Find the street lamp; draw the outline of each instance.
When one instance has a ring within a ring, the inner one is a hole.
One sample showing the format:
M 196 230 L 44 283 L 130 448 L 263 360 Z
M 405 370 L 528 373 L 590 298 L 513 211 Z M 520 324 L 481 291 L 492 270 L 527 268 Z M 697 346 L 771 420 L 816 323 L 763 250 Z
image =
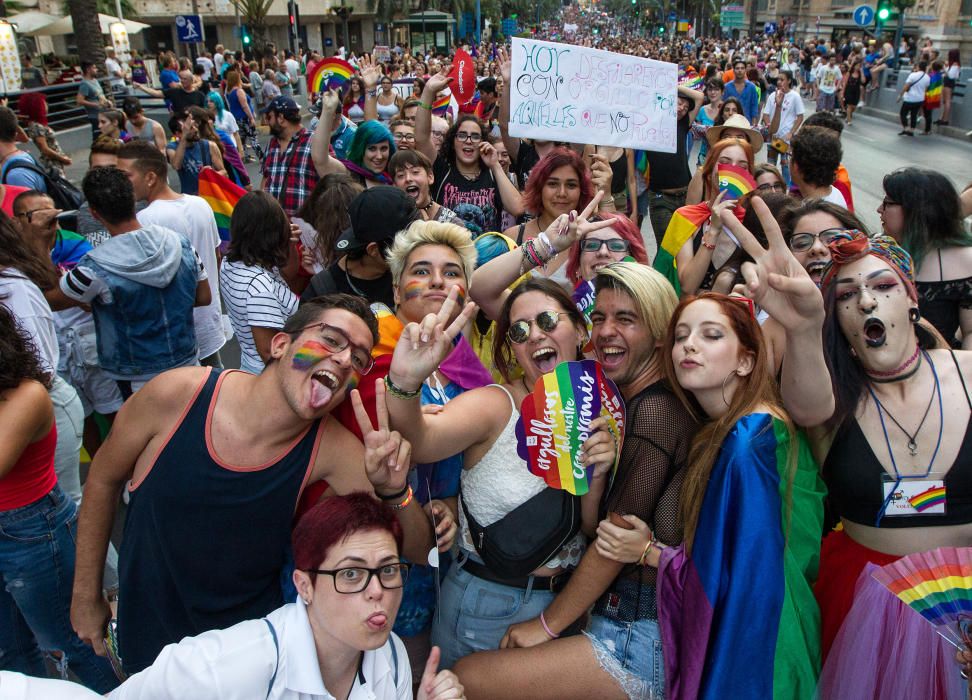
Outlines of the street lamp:
M 341 0 L 341 5 L 337 7 L 331 7 L 330 12 L 342 20 L 343 28 L 343 39 L 346 52 L 350 53 L 351 49 L 350 47 L 348 21 L 353 12 L 353 8 L 348 7 L 344 4 L 344 0 Z

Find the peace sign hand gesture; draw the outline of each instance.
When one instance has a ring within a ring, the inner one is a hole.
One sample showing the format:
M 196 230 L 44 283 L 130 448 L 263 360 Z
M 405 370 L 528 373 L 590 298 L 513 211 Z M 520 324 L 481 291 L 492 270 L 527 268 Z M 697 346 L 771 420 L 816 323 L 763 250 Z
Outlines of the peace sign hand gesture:
M 398 431 L 391 431 L 388 411 L 385 398 L 385 383 L 378 380 L 375 384 L 375 399 L 378 427 L 374 427 L 362 401 L 359 391 L 355 389 L 351 393 L 352 406 L 362 436 L 365 449 L 364 459 L 366 474 L 375 491 L 379 496 L 397 493 L 404 489 L 410 465 L 411 445 Z
M 756 212 L 768 240 L 768 248 L 764 249 L 751 232 L 746 229 L 730 209 L 724 209 L 721 213 L 723 225 L 731 231 L 745 251 L 753 258 L 754 263 L 745 263 L 742 268 L 746 292 L 752 299 L 789 332 L 794 333 L 821 328 L 825 315 L 822 295 L 803 267 L 795 258 L 784 241 L 781 229 L 767 206 L 761 198 L 754 198 L 751 205 Z
M 610 218 L 600 221 L 592 222 L 587 219 L 597 212 L 599 204 L 604 195 L 603 191 L 598 191 L 584 210 L 579 214 L 574 210 L 568 215 L 561 215 L 550 224 L 545 232 L 547 238 L 558 254 L 566 250 L 592 232 L 611 226 L 614 221 Z
M 393 384 L 405 391 L 411 391 L 421 387 L 422 383 L 433 373 L 453 349 L 452 341 L 475 315 L 478 309 L 475 303 L 468 302 L 450 325 L 449 320 L 457 306 L 458 288 L 453 286 L 437 314 L 430 313 L 419 323 L 412 322 L 407 325 L 401 335 L 395 349 L 388 375 Z

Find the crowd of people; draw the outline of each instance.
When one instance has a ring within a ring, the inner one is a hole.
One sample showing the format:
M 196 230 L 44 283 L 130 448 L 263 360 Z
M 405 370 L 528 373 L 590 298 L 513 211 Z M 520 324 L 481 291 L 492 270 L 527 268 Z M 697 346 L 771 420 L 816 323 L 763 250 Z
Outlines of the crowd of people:
M 561 18 L 575 31 L 549 30 L 545 37 L 678 63 L 674 154 L 607 146 L 522 139 L 509 134 L 511 62 L 504 46 L 476 45 L 477 97 L 453 111 L 437 108 L 451 83 L 449 58 L 395 47 L 388 62 L 349 54 L 356 71 L 344 90 L 313 95 L 301 81 L 319 54 L 249 61 L 240 53 L 203 53 L 195 62 L 164 55 L 160 90 L 139 82 L 139 90 L 168 101 L 169 123 L 150 119 L 134 95 L 115 110 L 90 64 L 78 93 L 95 136 L 81 187 L 71 186 L 42 98 L 0 110 L 0 575 L 0 698 L 346 697 L 351 698 L 965 698 L 972 650 L 957 650 L 870 574 L 912 552 L 972 545 L 972 455 L 968 450 L 972 370 L 972 186 L 960 190 L 938 170 L 907 166 L 884 176 L 879 231 L 869 231 L 855 210 L 851 173 L 842 163 L 841 136 L 891 56 L 877 44 L 653 38 L 602 29 L 574 7 Z M 626 405 L 624 440 L 594 419 L 577 458 L 589 474 L 588 492 L 576 497 L 531 472 L 517 443 L 521 408 L 542 376 L 584 358 L 596 360 Z M 207 168 L 245 189 L 228 219 L 197 194 Z M 946 82 L 950 69 L 929 49 L 901 91 L 913 131 L 914 95 L 933 68 Z M 719 187 L 723 165 L 747 172 L 756 186 L 736 200 Z M 941 489 L 942 506 L 919 512 L 907 498 Z M 28 137 L 39 147 L 40 164 L 16 145 Z M 81 448 L 92 461 L 81 486 Z M 404 99 L 394 87 L 404 78 L 413 82 Z

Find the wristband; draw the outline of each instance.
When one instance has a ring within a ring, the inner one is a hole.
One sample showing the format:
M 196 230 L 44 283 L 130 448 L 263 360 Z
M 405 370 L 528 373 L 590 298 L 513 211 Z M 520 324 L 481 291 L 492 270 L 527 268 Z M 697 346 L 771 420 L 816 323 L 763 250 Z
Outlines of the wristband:
M 716 246 L 715 244 L 711 244 L 707 243 L 704 239 L 701 241 L 701 245 L 705 248 L 711 251 L 715 250 Z
M 433 107 L 431 104 L 427 104 L 423 102 L 419 102 L 418 105 L 421 108 L 425 109 L 429 111 L 432 111 Z
M 407 494 L 405 498 L 401 503 L 390 505 L 393 510 L 402 510 L 406 508 L 412 500 L 414 495 L 412 488 L 409 485 L 407 488 Z
M 411 400 L 417 398 L 421 392 L 421 387 L 418 388 L 412 391 L 405 390 L 395 385 L 387 374 L 384 378 L 384 382 L 388 393 L 397 398 L 404 400 Z
M 547 253 L 550 258 L 557 256 L 557 251 L 554 247 L 544 231 L 541 231 L 538 235 L 536 240 L 537 240 L 547 249 Z
M 560 635 L 555 633 L 550 629 L 545 620 L 544 616 L 543 611 L 541 611 L 539 619 L 543 628 L 545 632 L 552 640 L 559 638 Z
M 397 501 L 402 499 L 407 493 L 409 489 L 409 485 L 407 484 L 400 491 L 393 494 L 385 495 L 377 494 L 380 499 L 384 501 Z

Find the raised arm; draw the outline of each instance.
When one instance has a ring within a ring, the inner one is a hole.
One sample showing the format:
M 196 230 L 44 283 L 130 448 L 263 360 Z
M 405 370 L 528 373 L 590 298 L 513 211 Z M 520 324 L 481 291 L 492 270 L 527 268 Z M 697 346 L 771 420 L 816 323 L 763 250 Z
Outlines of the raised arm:
M 796 424 L 809 428 L 822 425 L 834 414 L 835 398 L 829 370 L 824 356 L 822 327 L 825 315 L 822 295 L 802 266 L 793 256 L 785 242 L 779 226 L 765 203 L 757 197 L 751 203 L 766 234 L 769 247 L 765 250 L 729 209 L 722 212 L 722 220 L 755 262 L 744 264 L 742 271 L 748 295 L 785 329 L 785 348 L 782 368 L 781 389 L 784 406 Z
M 687 115 L 690 123 L 694 122 L 698 113 L 701 108 L 704 101 L 704 94 L 700 91 L 694 90 L 685 86 L 678 86 L 677 91 L 679 95 L 689 98 L 692 102 L 694 106 Z
M 687 295 L 695 294 L 704 279 L 710 265 L 715 248 L 723 230 L 720 213 L 723 209 L 727 208 L 731 211 L 735 208 L 736 200 L 723 201 L 724 193 L 720 193 L 712 207 L 713 213 L 708 222 L 704 224 L 701 247 L 694 251 L 693 242 L 694 236 L 687 241 L 678 252 L 676 256 L 677 271 L 682 294 Z
M 361 70 L 361 78 L 365 88 L 365 100 L 363 110 L 364 116 L 364 120 L 379 120 L 377 108 L 377 87 L 380 81 L 382 74 L 380 66 L 374 63 L 368 55 L 361 57 L 359 62 L 359 66 Z
M 331 173 L 346 173 L 346 168 L 340 161 L 332 157 L 329 151 L 330 139 L 337 110 L 340 106 L 340 97 L 336 88 L 322 94 L 322 109 L 320 118 L 311 139 L 311 149 L 312 159 L 316 170 L 321 177 Z
M 510 115 L 511 75 L 512 71 L 510 58 L 505 49 L 499 49 L 498 56 L 501 74 L 504 82 L 504 87 L 500 102 L 499 119 L 499 125 L 502 139 L 507 149 L 511 162 L 515 163 L 517 158 L 520 144 L 520 138 L 510 136 L 508 129 Z
M 443 65 L 438 74 L 431 76 L 424 86 L 419 107 L 416 114 L 415 132 L 416 142 L 416 149 L 426 155 L 433 163 L 438 155 L 435 147 L 431 139 L 431 109 L 439 92 L 448 86 L 452 79 L 448 75 L 451 66 Z

